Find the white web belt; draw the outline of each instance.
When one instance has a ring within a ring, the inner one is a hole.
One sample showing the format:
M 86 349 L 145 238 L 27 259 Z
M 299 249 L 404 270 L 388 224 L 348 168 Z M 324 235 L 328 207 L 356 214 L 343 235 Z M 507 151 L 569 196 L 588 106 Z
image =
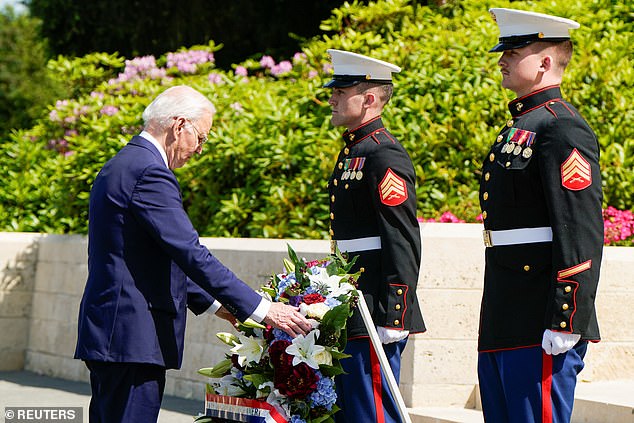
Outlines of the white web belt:
M 374 237 L 369 237 L 346 240 L 333 240 L 333 250 L 335 245 L 343 252 L 353 252 L 373 250 L 381 249 L 381 239 L 378 235 Z
M 484 245 L 488 247 L 520 244 L 546 242 L 552 241 L 553 236 L 551 227 L 538 227 L 536 228 L 526 228 L 507 230 L 494 231 L 488 230 L 483 230 Z

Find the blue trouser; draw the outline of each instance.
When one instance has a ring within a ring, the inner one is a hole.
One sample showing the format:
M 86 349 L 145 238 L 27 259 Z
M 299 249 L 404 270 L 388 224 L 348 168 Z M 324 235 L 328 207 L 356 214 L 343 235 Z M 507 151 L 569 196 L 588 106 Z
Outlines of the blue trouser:
M 488 423 L 569 423 L 571 417 L 577 376 L 584 366 L 583 359 L 587 349 L 587 342 L 583 341 L 566 353 L 555 355 L 546 355 L 540 346 L 493 352 L 478 353 L 478 374 L 484 419 Z
M 335 422 L 340 423 L 362 422 L 367 423 L 400 423 L 401 421 L 396 402 L 389 391 L 386 378 L 382 375 L 378 358 L 368 338 L 362 338 L 348 341 L 344 352 L 353 356 L 340 361 L 346 374 L 339 375 L 335 378 L 337 397 L 337 404 L 341 409 L 335 416 Z M 389 362 L 397 383 L 399 382 L 401 355 L 407 343 L 407 338 L 401 341 L 382 345 Z
M 89 407 L 89 423 L 151 423 L 157 421 L 163 395 L 165 383 L 165 368 L 156 365 L 129 363 L 116 363 L 87 361 L 86 365 L 90 371 L 90 378 L 92 395 Z

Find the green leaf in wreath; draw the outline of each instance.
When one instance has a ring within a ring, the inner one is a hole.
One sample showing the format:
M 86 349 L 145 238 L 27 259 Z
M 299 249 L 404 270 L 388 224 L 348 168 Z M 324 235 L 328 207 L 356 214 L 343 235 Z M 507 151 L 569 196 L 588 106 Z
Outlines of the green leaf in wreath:
M 219 378 L 227 374 L 230 370 L 232 363 L 230 359 L 226 359 L 221 361 L 213 367 L 207 368 L 198 369 L 198 373 L 212 378 Z
M 332 366 L 326 365 L 319 365 L 319 369 L 322 374 L 328 377 L 333 377 L 342 374 L 346 373 L 345 372 L 340 364 L 338 363 L 334 364 L 334 362 Z
M 270 381 L 270 377 L 266 375 L 260 374 L 247 374 L 249 375 L 244 375 L 243 378 L 244 379 L 253 383 L 254 387 L 257 389 L 259 386 L 268 381 Z
M 240 343 L 239 338 L 235 335 L 230 333 L 224 332 L 220 332 L 216 334 L 217 338 L 221 340 L 224 343 L 232 347 L 236 346 L 235 345 Z
M 342 359 L 351 357 L 351 355 L 343 352 L 338 351 L 338 350 L 333 348 L 330 351 L 331 354 L 333 359 L 341 360 Z
M 345 303 L 337 306 L 327 312 L 324 316 L 320 325 L 338 329 L 344 328 L 347 320 L 350 314 L 350 308 L 349 304 Z

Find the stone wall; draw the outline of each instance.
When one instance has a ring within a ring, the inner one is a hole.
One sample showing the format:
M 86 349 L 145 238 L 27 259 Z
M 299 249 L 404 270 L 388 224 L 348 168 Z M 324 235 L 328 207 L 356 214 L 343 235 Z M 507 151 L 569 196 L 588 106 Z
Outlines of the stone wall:
M 407 405 L 411 407 L 434 406 L 470 406 L 475 402 L 477 325 L 482 285 L 484 247 L 481 238 L 481 224 L 441 224 L 427 223 L 421 225 L 423 240 L 423 262 L 418 291 L 428 332 L 411 337 L 405 352 L 401 377 L 401 388 Z M 77 313 L 87 273 L 86 259 L 87 239 L 82 236 L 0 233 L 0 355 L 0 370 L 24 370 L 72 380 L 88 381 L 88 374 L 82 363 L 72 358 L 75 346 Z M 634 328 L 626 323 L 634 307 L 634 248 L 606 247 L 597 302 L 603 341 L 591 347 L 586 358 L 586 368 L 581 375 L 584 380 L 634 379 Z M 288 242 L 302 256 L 311 259 L 325 256 L 329 250 L 328 241 L 203 238 L 202 242 L 224 263 L 254 288 L 264 283 L 272 273 L 281 271 Z M 183 369 L 168 371 L 166 394 L 189 398 L 203 398 L 205 379 L 196 373 L 198 368 L 210 366 L 222 358 L 225 348 L 215 337 L 215 332 L 231 330 L 226 322 L 208 315 L 196 316 L 190 313 L 186 333 L 186 345 Z

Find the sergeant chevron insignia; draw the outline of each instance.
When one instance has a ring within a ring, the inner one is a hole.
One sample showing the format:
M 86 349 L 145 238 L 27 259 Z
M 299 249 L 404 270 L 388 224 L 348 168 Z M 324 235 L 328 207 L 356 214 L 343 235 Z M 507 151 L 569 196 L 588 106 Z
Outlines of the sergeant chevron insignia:
M 381 202 L 388 206 L 396 206 L 402 204 L 408 197 L 406 182 L 392 171 L 389 167 L 384 177 L 379 185 L 379 193 Z
M 586 188 L 590 186 L 592 182 L 591 167 L 589 163 L 579 152 L 576 148 L 575 148 L 567 159 L 561 164 L 561 177 L 562 185 L 566 188 L 573 191 L 578 191 Z

